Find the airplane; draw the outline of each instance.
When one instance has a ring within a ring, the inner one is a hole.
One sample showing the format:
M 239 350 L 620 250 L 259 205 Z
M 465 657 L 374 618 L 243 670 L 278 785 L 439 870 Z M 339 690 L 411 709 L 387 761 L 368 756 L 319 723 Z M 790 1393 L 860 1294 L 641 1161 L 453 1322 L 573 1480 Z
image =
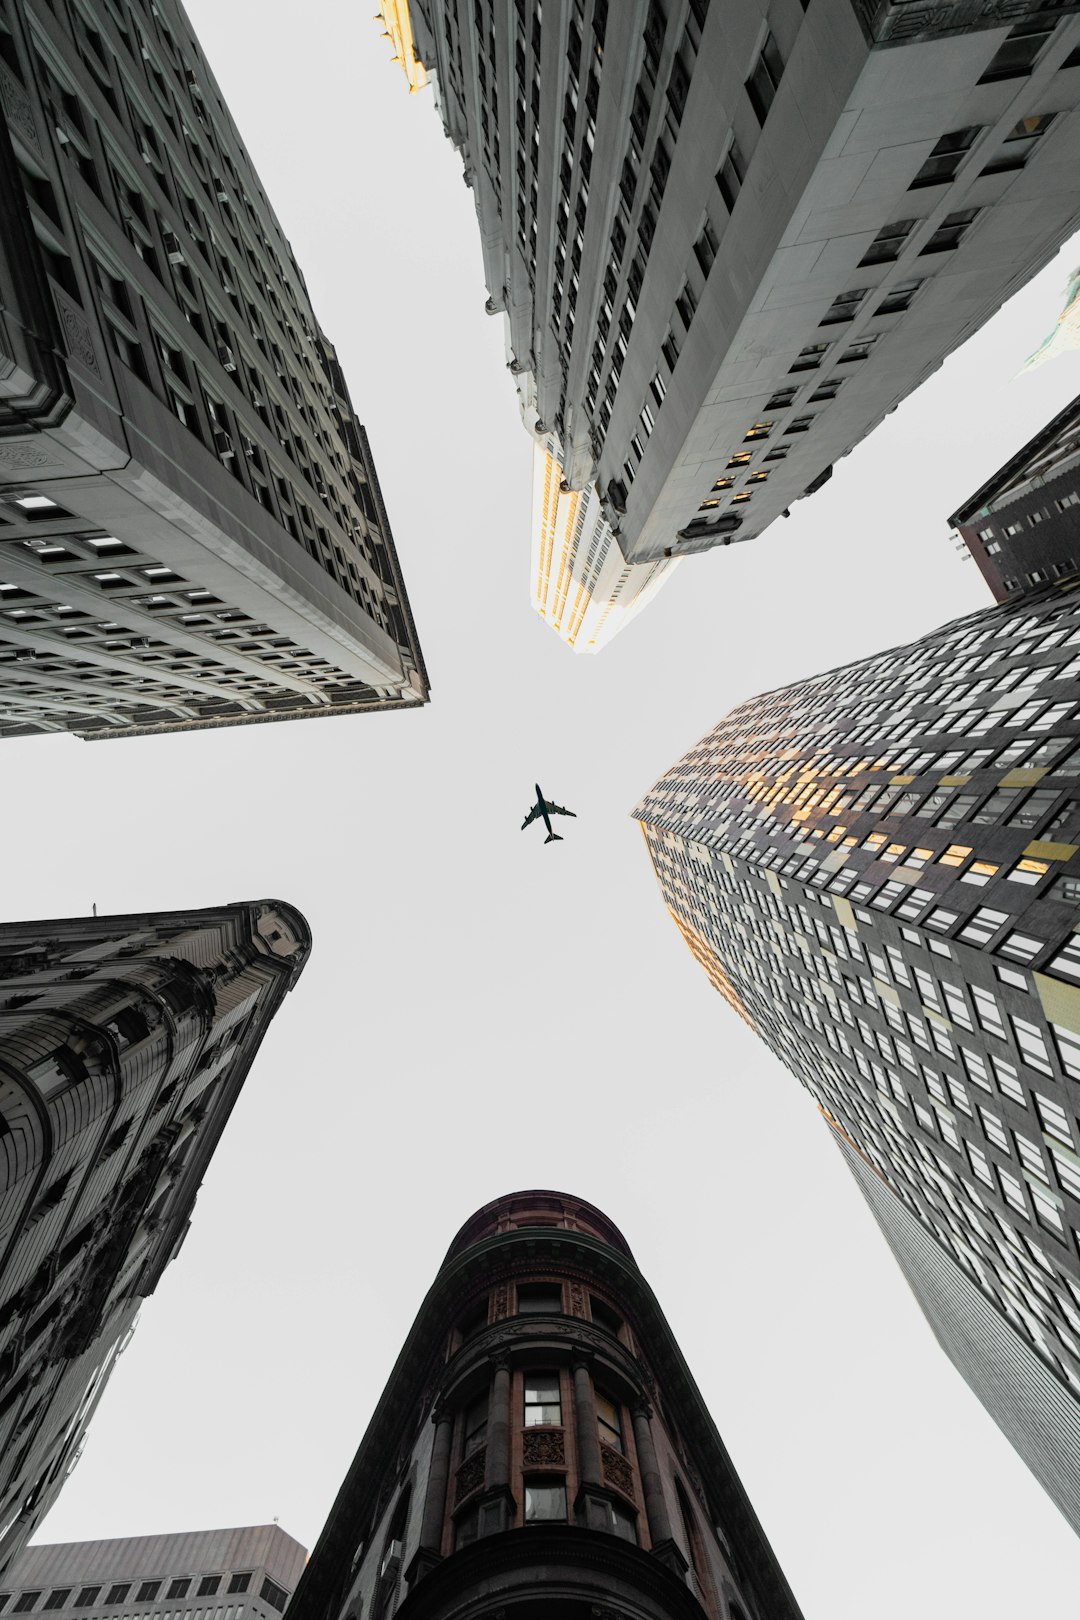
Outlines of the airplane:
M 535 785 L 536 801 L 531 808 L 520 830 L 524 830 L 538 817 L 542 817 L 548 834 L 544 844 L 554 841 L 563 841 L 562 836 L 554 833 L 551 826 L 550 815 L 555 814 L 570 816 L 576 818 L 576 813 L 545 800 L 539 787 Z

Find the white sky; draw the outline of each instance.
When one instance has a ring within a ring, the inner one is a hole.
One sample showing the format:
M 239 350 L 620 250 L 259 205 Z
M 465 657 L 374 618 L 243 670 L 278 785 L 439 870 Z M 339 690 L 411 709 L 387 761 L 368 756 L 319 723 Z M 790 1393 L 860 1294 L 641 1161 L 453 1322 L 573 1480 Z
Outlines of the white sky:
M 40 1539 L 67 1540 L 279 1520 L 311 1547 L 421 1299 L 458 1224 L 486 1200 L 517 1187 L 550 1186 L 594 1200 L 623 1228 L 678 1337 L 808 1620 L 1079 1614 L 1080 1546 L 935 1343 L 812 1102 L 713 992 L 664 913 L 630 807 L 659 774 L 739 700 L 917 635 L 990 599 L 947 542 L 945 516 L 1080 387 L 1080 354 L 1009 381 L 1055 320 L 1077 241 L 838 470 L 832 483 L 759 541 L 687 561 L 651 607 L 598 659 L 575 657 L 531 614 L 528 583 L 531 442 L 517 419 L 499 321 L 487 317 L 473 201 L 427 94 L 411 98 L 363 3 L 194 0 L 190 12 L 295 251 L 370 435 L 435 691 L 427 710 L 88 745 L 60 736 L 4 744 L 6 778 L 33 794 L 9 832 L 6 914 L 25 917 L 191 906 L 274 895 L 299 905 L 315 933 L 311 963 L 271 1029 L 203 1188 L 188 1243 L 149 1305 L 92 1426 L 86 1452 Z M 518 830 L 535 782 L 579 814 L 558 851 Z

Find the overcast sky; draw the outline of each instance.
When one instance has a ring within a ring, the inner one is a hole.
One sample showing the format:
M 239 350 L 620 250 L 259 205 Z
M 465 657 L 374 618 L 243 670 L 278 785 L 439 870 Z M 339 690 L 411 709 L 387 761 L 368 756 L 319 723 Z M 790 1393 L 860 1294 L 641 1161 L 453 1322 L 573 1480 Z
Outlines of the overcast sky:
M 532 614 L 529 597 L 530 440 L 518 421 L 499 321 L 486 317 L 476 216 L 428 92 L 411 99 L 366 4 L 196 1 L 189 10 L 339 354 L 375 455 L 434 689 L 426 710 L 91 744 L 58 736 L 4 743 L 5 773 L 34 795 L 9 845 L 7 914 L 15 918 L 180 907 L 278 895 L 303 909 L 315 934 L 311 963 L 270 1030 L 201 1192 L 188 1242 L 148 1306 L 93 1423 L 85 1454 L 39 1539 L 63 1540 L 279 1521 L 311 1547 L 421 1299 L 457 1226 L 480 1204 L 515 1187 L 552 1186 L 595 1201 L 623 1228 L 674 1329 L 808 1620 L 1077 1616 L 1080 1545 L 938 1348 L 812 1102 L 713 991 L 663 911 L 631 807 L 664 769 L 735 704 L 756 693 L 911 638 L 989 601 L 975 568 L 950 549 L 945 516 L 1080 387 L 1080 354 L 1010 380 L 1055 321 L 1077 241 L 846 461 L 828 486 L 757 542 L 686 561 L 652 606 L 599 658 L 575 657 Z M 558 850 L 518 830 L 535 782 L 579 814 Z

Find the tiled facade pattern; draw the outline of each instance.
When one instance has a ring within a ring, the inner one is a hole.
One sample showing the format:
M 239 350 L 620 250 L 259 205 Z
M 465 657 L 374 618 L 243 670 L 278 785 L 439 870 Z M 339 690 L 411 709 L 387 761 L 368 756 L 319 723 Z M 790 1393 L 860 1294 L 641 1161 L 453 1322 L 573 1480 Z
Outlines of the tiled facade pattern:
M 305 964 L 311 940 L 300 914 L 276 901 L 194 911 L 0 925 L 0 1581 L 55 1499 L 79 1455 L 87 1424 L 128 1338 L 142 1300 L 149 1296 L 184 1238 L 200 1182 L 270 1021 Z
M 294 1596 L 289 1620 L 386 1620 L 399 1611 L 422 1620 L 557 1613 L 620 1620 L 800 1620 L 800 1611 L 653 1295 L 638 1270 L 624 1238 L 600 1210 L 568 1195 L 533 1189 L 485 1205 L 459 1232 L 424 1303 Z
M 304 1567 L 306 1550 L 274 1524 L 214 1531 L 156 1535 L 82 1543 L 42 1544 L 27 1549 L 7 1572 L 0 1596 L 0 1615 L 49 1614 L 52 1620 L 279 1620 Z
M 997 601 L 1006 601 L 1076 573 L 1080 563 L 1080 396 L 1056 416 L 949 518 L 968 548 Z
M 901 648 L 762 696 L 737 708 L 662 778 L 637 808 L 665 902 L 718 986 L 808 1089 L 827 1119 L 941 1252 L 940 1266 L 960 1268 L 1022 1357 L 1037 1357 L 1047 1378 L 1028 1382 L 1023 1422 L 1004 1412 L 927 1289 L 916 1290 L 943 1342 L 1071 1522 L 1080 1530 L 1080 1449 L 1044 1444 L 1057 1422 L 1045 1393 L 1052 1386 L 1058 1406 L 1080 1415 L 1080 594 L 1063 584 L 1016 604 L 981 611 Z M 975 1318 L 965 1324 L 983 1359 L 994 1356 Z M 897 1246 L 898 1219 L 885 1233 Z
M 490 312 L 506 314 L 509 360 L 526 426 L 554 449 L 569 490 L 594 489 L 625 564 L 639 564 L 753 538 L 830 476 L 831 468 L 1054 252 L 1080 219 L 1075 173 L 1080 147 L 1080 22 L 1075 6 L 854 4 L 849 0 L 626 0 L 516 0 L 512 7 L 487 0 L 410 0 L 411 39 L 402 34 L 403 5 L 383 6 L 413 89 L 427 69 L 447 134 L 462 153 L 480 224 Z M 572 558 L 569 571 L 580 590 L 588 568 Z
M 0 7 L 0 358 L 0 737 L 63 729 L 94 738 L 416 705 L 427 696 L 426 676 L 366 435 L 355 416 L 334 348 L 319 328 L 298 268 L 182 9 L 172 0 L 2 0 Z

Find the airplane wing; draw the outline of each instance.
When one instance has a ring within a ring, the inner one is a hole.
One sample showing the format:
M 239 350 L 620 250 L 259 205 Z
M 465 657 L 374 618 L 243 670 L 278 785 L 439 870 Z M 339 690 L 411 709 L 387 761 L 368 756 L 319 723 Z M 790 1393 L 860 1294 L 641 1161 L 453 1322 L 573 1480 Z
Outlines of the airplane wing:
M 576 819 L 576 813 L 545 800 L 544 805 L 549 814 L 555 814 L 569 816 Z
M 541 815 L 541 809 L 539 804 L 534 804 L 525 819 L 520 830 L 524 830 L 536 819 Z

